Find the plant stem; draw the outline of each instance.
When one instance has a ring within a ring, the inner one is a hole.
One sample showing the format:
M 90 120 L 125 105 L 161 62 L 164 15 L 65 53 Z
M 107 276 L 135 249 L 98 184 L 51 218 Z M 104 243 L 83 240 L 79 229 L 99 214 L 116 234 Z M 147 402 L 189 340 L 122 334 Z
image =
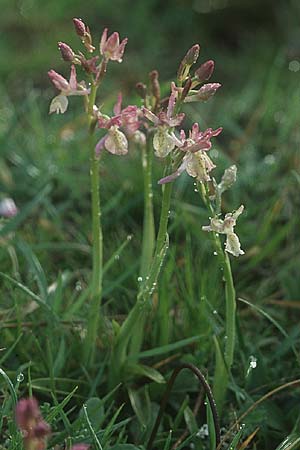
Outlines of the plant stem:
M 99 159 L 95 153 L 95 148 L 93 136 L 94 128 L 93 109 L 95 102 L 97 90 L 97 86 L 92 83 L 88 107 L 89 144 L 90 156 L 90 172 L 91 190 L 92 212 L 92 271 L 91 294 L 91 302 L 88 317 L 87 331 L 85 351 L 85 363 L 90 366 L 93 362 L 95 354 L 97 335 L 99 326 L 102 286 L 103 251 L 103 240 L 101 224 L 101 218 L 99 180 Z
M 142 162 L 144 182 L 144 210 L 143 233 L 142 250 L 141 263 L 140 276 L 142 280 L 145 280 L 149 273 L 155 246 L 155 229 L 153 207 L 152 173 L 152 162 L 153 156 L 152 145 L 148 145 L 151 141 L 148 138 L 147 143 L 148 144 L 143 146 Z M 133 335 L 130 346 L 130 354 L 138 354 L 141 348 L 143 340 L 145 321 L 146 319 L 145 314 L 140 320 L 139 326 Z
M 116 339 L 115 346 L 112 355 L 109 380 L 111 389 L 119 382 L 121 373 L 122 367 L 126 360 L 128 344 L 131 338 L 135 339 L 136 327 L 143 328 L 144 318 L 151 306 L 150 302 L 153 290 L 154 283 L 156 283 L 159 276 L 167 248 L 168 240 L 168 236 L 167 231 L 170 205 L 172 189 L 172 182 L 163 186 L 163 192 L 159 228 L 156 243 L 156 248 L 149 271 L 148 279 L 145 280 L 139 293 L 135 304 L 123 324 Z M 143 338 L 143 329 L 139 337 L 139 346 L 141 346 Z M 136 344 L 131 349 L 136 350 Z
M 155 230 L 153 208 L 152 174 L 152 149 L 148 144 L 143 147 L 142 164 L 143 168 L 144 184 L 144 211 L 143 234 L 142 252 L 141 263 L 141 267 L 140 276 L 144 279 L 148 275 L 152 259 L 155 246 Z
M 225 398 L 230 373 L 233 362 L 236 333 L 236 296 L 233 279 L 230 261 L 228 254 L 223 250 L 220 238 L 218 234 L 212 232 L 215 250 L 217 254 L 221 268 L 223 269 L 223 278 L 225 282 L 225 301 L 226 305 L 225 322 L 225 339 L 224 362 L 220 361 L 220 358 L 217 358 L 218 363 L 216 366 L 214 388 L 218 393 L 216 391 L 216 397 L 219 413 L 221 412 Z M 216 214 L 212 205 L 206 188 L 203 183 L 198 183 L 198 187 L 204 202 L 206 205 L 210 214 L 214 217 Z M 220 366 L 225 363 L 225 368 Z

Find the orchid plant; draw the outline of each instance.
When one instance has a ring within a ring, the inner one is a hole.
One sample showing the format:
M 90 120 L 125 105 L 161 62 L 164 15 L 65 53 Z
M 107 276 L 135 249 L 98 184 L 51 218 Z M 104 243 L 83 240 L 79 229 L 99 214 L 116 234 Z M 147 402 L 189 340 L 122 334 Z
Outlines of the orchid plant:
M 101 223 L 99 165 L 106 151 L 113 155 L 122 156 L 127 154 L 131 142 L 141 147 L 145 197 L 142 252 L 137 301 L 126 319 L 116 331 L 111 359 L 109 380 L 112 387 L 121 381 L 129 351 L 133 362 L 143 343 L 144 324 L 149 310 L 153 293 L 156 289 L 163 263 L 169 244 L 168 223 L 172 189 L 175 180 L 185 172 L 194 180 L 210 215 L 210 224 L 202 227 L 204 231 L 212 233 L 215 250 L 219 257 L 220 264 L 224 271 L 226 302 L 226 344 L 224 353 L 227 375 L 232 365 L 235 339 L 235 293 L 228 254 L 238 257 L 244 253 L 234 228 L 238 217 L 243 211 L 243 206 L 222 218 L 222 194 L 234 184 L 236 177 L 236 167 L 232 166 L 226 170 L 219 185 L 212 175 L 215 165 L 209 153 L 213 139 L 220 135 L 222 128 L 201 130 L 198 123 L 194 123 L 188 133 L 182 128 L 185 114 L 182 110 L 186 104 L 193 102 L 207 102 L 222 85 L 208 82 L 214 72 L 214 62 L 210 60 L 203 63 L 191 74 L 191 69 L 197 62 L 201 48 L 197 43 L 190 48 L 180 63 L 175 81 L 170 83 L 170 92 L 166 98 L 162 98 L 158 72 L 154 70 L 149 75 L 149 84 L 138 83 L 136 87 L 141 100 L 140 104 L 123 107 L 122 93 L 118 95 L 112 114 L 108 116 L 99 105 L 97 95 L 110 61 L 121 63 L 127 43 L 127 37 L 120 42 L 119 34 L 115 32 L 108 37 L 108 29 L 104 29 L 97 54 L 89 28 L 82 20 L 77 18 L 73 20 L 75 30 L 86 50 L 86 54 L 74 52 L 68 44 L 60 42 L 58 46 L 63 60 L 71 64 L 71 72 L 69 81 L 52 69 L 48 73 L 51 81 L 60 92 L 50 103 L 50 113 L 64 113 L 68 106 L 68 96 L 79 96 L 83 98 L 88 130 L 87 144 L 90 156 L 93 255 L 92 272 L 85 352 L 85 364 L 92 366 L 96 350 L 97 337 L 103 324 L 101 305 L 103 262 L 103 239 Z M 161 211 L 157 235 L 155 231 L 153 209 L 152 172 L 153 154 L 164 165 L 164 176 L 156 182 L 162 186 Z M 221 380 L 222 367 L 217 363 L 216 382 L 220 410 L 225 394 L 228 380 Z M 76 66 L 81 66 L 89 81 L 77 82 Z M 225 250 L 222 245 L 220 234 L 226 236 Z M 97 141 L 94 136 L 98 129 L 103 131 Z

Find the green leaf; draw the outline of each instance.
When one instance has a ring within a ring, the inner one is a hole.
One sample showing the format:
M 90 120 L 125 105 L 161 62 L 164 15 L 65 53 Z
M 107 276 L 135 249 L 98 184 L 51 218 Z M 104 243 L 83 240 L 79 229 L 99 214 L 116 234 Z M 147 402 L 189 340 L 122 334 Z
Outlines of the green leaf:
M 104 414 L 104 410 L 103 401 L 97 397 L 92 397 L 86 402 L 85 407 L 90 421 L 93 428 L 97 431 L 99 430 L 102 419 Z M 84 417 L 84 410 L 83 408 L 80 412 L 79 417 Z
M 195 417 L 190 407 L 188 406 L 187 405 L 184 411 L 184 417 L 187 427 L 191 434 L 196 433 L 198 432 L 199 428 L 196 421 Z
M 165 383 L 165 380 L 163 376 L 155 369 L 151 367 L 143 365 L 137 364 L 130 364 L 126 365 L 126 372 L 130 375 L 134 375 L 143 376 L 148 378 L 156 382 L 157 383 Z

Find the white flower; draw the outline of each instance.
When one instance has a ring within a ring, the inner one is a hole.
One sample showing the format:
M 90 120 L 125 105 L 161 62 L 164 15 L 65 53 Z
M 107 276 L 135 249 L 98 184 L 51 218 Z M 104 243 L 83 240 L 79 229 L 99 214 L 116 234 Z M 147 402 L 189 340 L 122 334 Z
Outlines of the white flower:
M 234 228 L 236 224 L 236 221 L 240 214 L 242 214 L 244 207 L 242 204 L 234 213 L 226 213 L 224 220 L 219 219 L 215 218 L 210 219 L 210 226 L 204 226 L 201 228 L 205 231 L 211 232 L 212 231 L 217 233 L 226 234 L 225 252 L 226 251 L 237 257 L 244 254 L 244 252 L 241 248 L 240 242 L 238 237 L 234 231 Z

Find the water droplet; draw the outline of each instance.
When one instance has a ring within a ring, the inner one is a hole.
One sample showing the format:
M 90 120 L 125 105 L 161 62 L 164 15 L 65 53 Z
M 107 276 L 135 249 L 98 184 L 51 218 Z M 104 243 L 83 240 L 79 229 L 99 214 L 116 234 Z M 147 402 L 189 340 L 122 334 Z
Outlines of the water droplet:
M 120 259 L 120 255 L 118 254 L 116 254 L 114 258 L 115 260 L 119 260 Z
M 24 374 L 20 372 L 17 377 L 17 382 L 21 383 L 22 382 L 24 381 Z
M 252 355 L 250 357 L 249 369 L 252 370 L 250 369 L 255 369 L 257 366 L 257 358 Z
M 224 340 L 227 340 L 228 338 L 228 336 L 226 334 L 224 337 Z
M 140 275 L 137 279 L 138 282 L 142 282 L 143 280 L 143 279 Z
M 215 250 L 213 253 L 214 256 L 217 256 L 217 252 Z
M 194 191 L 195 192 L 197 193 L 198 191 L 199 190 L 195 188 Z
M 128 235 L 127 237 L 127 241 L 133 240 L 132 239 L 133 235 Z
M 213 310 L 213 314 L 216 314 L 214 315 L 218 314 L 217 310 Z

